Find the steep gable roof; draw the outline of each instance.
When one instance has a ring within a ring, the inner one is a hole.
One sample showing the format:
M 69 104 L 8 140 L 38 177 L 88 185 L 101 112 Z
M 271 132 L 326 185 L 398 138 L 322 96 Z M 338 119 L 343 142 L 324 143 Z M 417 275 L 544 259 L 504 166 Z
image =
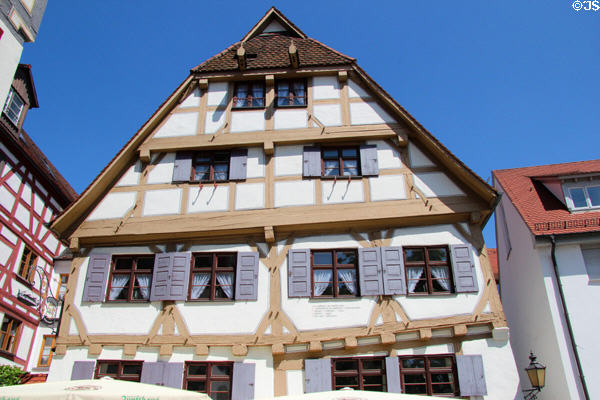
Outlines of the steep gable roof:
M 501 186 L 510 200 L 515 206 L 524 221 L 534 235 L 562 234 L 600 231 L 600 211 L 594 211 L 579 213 L 571 213 L 563 202 L 545 186 L 542 181 L 552 177 L 563 177 L 571 175 L 575 175 L 596 173 L 600 174 L 600 160 L 595 160 L 537 166 L 492 171 L 494 178 Z

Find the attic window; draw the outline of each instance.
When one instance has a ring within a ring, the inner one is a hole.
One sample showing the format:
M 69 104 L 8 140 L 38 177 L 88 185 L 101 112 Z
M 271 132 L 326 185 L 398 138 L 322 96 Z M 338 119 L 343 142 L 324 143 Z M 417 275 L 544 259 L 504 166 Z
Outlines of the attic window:
M 575 211 L 585 210 L 600 209 L 600 180 L 591 180 L 583 182 L 582 181 L 566 183 L 564 185 L 564 191 L 567 204 L 570 210 Z
M 8 95 L 3 111 L 4 115 L 16 126 L 18 126 L 24 106 L 24 102 L 22 98 L 11 88 Z

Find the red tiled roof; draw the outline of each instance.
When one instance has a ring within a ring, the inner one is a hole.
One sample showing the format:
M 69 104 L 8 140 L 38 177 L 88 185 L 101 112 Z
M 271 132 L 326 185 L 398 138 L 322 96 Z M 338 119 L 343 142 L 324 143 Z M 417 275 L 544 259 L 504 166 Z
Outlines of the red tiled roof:
M 496 282 L 500 281 L 499 280 L 499 273 L 498 264 L 497 249 L 495 248 L 488 248 L 487 250 L 488 256 L 490 263 Z
M 546 188 L 537 178 L 557 177 L 562 176 L 596 173 L 600 174 L 600 160 L 595 160 L 519 168 L 493 171 L 494 178 L 501 185 L 509 199 L 513 203 L 533 234 L 541 235 L 577 233 L 600 231 L 600 211 L 592 211 L 573 214 L 568 209 L 565 204 Z

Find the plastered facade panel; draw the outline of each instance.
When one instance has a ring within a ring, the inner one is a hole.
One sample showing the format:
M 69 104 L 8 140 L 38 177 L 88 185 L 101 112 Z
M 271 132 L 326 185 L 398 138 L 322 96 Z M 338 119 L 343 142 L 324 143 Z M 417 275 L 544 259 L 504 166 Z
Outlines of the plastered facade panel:
M 247 178 L 259 178 L 265 176 L 265 158 L 263 149 L 259 147 L 253 147 L 248 149 L 247 166 Z
M 464 195 L 463 191 L 447 177 L 447 175 L 441 172 L 433 172 L 431 173 L 417 173 L 413 175 L 414 184 L 421 190 L 426 197 L 440 197 L 449 196 Z
M 23 46 L 11 32 L 9 27 L 4 22 L 4 20 L 0 20 L 0 28 L 2 32 L 4 32 L 0 41 L 0 53 L 2 56 L 0 59 L 0 102 L 3 106 L 9 92 L 15 72 L 17 68 L 22 54 Z
M 297 181 L 289 181 L 275 182 L 274 187 L 274 207 L 280 207 L 293 206 L 310 205 L 315 203 L 315 182 L 310 180 L 299 180 Z
M 206 184 L 201 187 L 198 186 L 190 188 L 188 197 L 187 208 L 187 213 L 191 213 L 217 211 L 224 211 L 228 210 L 229 204 L 228 197 L 229 199 L 229 187 L 225 185 L 214 186 L 210 184 Z
M 1 265 L 6 266 L 10 257 L 12 253 L 12 248 L 5 244 L 4 242 L 0 241 L 0 263 Z
M 371 201 L 394 200 L 407 199 L 404 177 L 404 175 L 385 175 L 380 177 L 369 178 L 370 196 Z
M 377 149 L 378 165 L 379 169 L 394 169 L 403 167 L 400 153 L 397 149 L 393 147 L 385 141 L 380 140 L 366 142 L 369 144 L 376 145 Z
M 122 218 L 128 210 L 130 210 L 135 204 L 137 192 L 119 192 L 117 193 L 108 193 L 90 215 L 87 219 L 89 221 L 94 220 L 116 218 Z
M 340 93 L 339 82 L 337 76 L 315 76 L 312 80 L 313 87 L 312 90 L 313 95 L 313 99 L 317 100 L 326 99 L 336 99 L 340 97 Z
M 28 183 L 24 183 L 22 189 L 21 197 L 23 201 L 29 205 L 31 205 L 31 199 L 32 191 L 31 187 Z
M 302 109 L 276 109 L 274 115 L 274 129 L 285 129 L 304 128 L 308 127 L 308 114 L 306 109 L 300 108 Z
M 18 348 L 16 354 L 20 359 L 26 359 L 30 349 L 32 338 L 33 340 L 34 330 L 30 327 L 26 325 L 22 327 L 21 332 Z
M 264 110 L 257 111 L 233 111 L 231 114 L 231 132 L 261 131 L 265 129 L 265 121 Z
M 139 182 L 141 174 L 141 162 L 137 161 L 129 168 L 127 170 L 116 184 L 116 187 L 137 185 Z
M 375 102 L 354 102 L 350 104 L 350 119 L 352 125 L 376 124 L 389 123 L 394 123 L 397 121 L 384 110 Z
M 193 92 L 178 106 L 181 108 L 195 107 L 199 107 L 200 105 L 201 95 L 200 90 L 201 89 L 197 88 L 193 90 Z
M 323 204 L 345 203 L 356 202 L 360 202 L 364 201 L 364 193 L 362 181 L 357 180 L 349 181 L 346 179 L 340 179 L 336 181 L 332 180 L 325 180 L 321 181 L 322 189 L 322 200 Z
M 319 105 L 313 105 L 313 111 L 314 115 L 323 125 L 328 126 L 342 126 L 341 105 L 337 104 L 321 104 Z
M 0 203 L 4 208 L 8 210 L 12 210 L 13 204 L 14 206 L 15 199 L 14 195 L 7 189 L 4 187 L 0 187 Z
M 304 370 L 286 370 L 287 395 L 300 395 L 304 394 Z
M 175 157 L 175 153 L 166 153 L 164 157 L 158 162 L 155 162 L 153 166 L 149 171 L 147 175 L 146 182 L 149 184 L 154 184 L 171 183 L 173 174 L 174 163 Z
M 360 86 L 353 80 L 349 78 L 348 83 L 348 94 L 350 98 L 365 98 L 369 97 L 369 94 Z
M 265 189 L 263 183 L 246 183 L 248 184 L 238 183 L 235 188 L 235 210 L 254 209 L 259 209 L 264 208 L 264 197 Z
M 158 190 L 149 190 L 144 193 L 144 205 L 142 215 L 146 216 L 155 215 L 160 215 L 179 214 L 181 201 L 182 191 L 181 189 L 162 189 Z
M 292 146 L 276 146 L 274 151 L 275 169 L 275 176 L 303 175 L 303 145 L 294 145 Z
M 14 172 L 6 181 L 9 186 L 14 192 L 19 193 L 19 189 L 21 185 L 21 181 L 20 176 L 18 172 Z
M 225 109 L 218 109 L 216 110 L 211 110 L 206 112 L 205 124 L 204 131 L 205 134 L 212 134 L 217 132 L 225 123 L 226 113 Z
M 409 142 L 408 148 L 409 152 L 410 163 L 412 167 L 431 167 L 436 166 L 431 159 L 424 154 L 417 146 Z
M 224 106 L 227 101 L 228 82 L 210 82 L 208 87 L 207 100 L 207 106 Z
M 181 112 L 169 115 L 165 123 L 158 129 L 154 135 L 155 138 L 168 137 L 190 136 L 195 135 L 197 130 L 198 116 L 198 112 Z

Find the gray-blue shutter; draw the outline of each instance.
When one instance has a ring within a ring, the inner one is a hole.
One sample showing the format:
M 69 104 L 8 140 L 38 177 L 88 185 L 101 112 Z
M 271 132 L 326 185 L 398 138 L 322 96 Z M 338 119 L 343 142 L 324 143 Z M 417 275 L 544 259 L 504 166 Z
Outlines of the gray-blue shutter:
M 143 383 L 158 385 L 163 385 L 164 377 L 163 378 L 164 372 L 165 362 L 143 362 L 140 380 L 141 383 Z
M 95 361 L 74 361 L 71 377 L 71 381 L 72 380 L 93 379 L 95 366 Z
M 359 279 L 361 296 L 382 295 L 384 294 L 383 280 L 381 257 L 381 249 L 377 247 L 373 248 L 359 248 L 358 251 L 359 258 L 358 262 L 359 268 Z
M 257 300 L 258 280 L 258 276 L 259 256 L 257 252 L 238 252 L 237 257 L 236 279 L 235 292 L 235 300 Z
M 330 359 L 305 359 L 304 363 L 305 365 L 305 393 L 328 391 L 332 390 L 331 361 Z
M 180 389 L 182 389 L 183 385 L 184 363 L 165 363 L 163 375 L 163 386 Z
M 186 300 L 189 281 L 189 276 L 191 265 L 191 252 L 184 252 L 182 253 L 164 253 L 156 254 L 150 298 L 151 301 L 168 300 Z
M 305 146 L 303 150 L 303 177 L 319 177 L 322 175 L 321 160 L 321 154 L 320 147 L 312 146 Z
M 254 399 L 255 373 L 255 363 L 247 363 L 235 362 L 233 368 L 233 369 L 231 400 L 250 400 Z
M 92 254 L 89 259 L 87 273 L 83 293 L 82 301 L 87 302 L 101 302 L 105 300 L 106 290 L 106 286 L 111 260 L 111 255 L 107 254 Z
M 290 249 L 288 253 L 288 297 L 311 297 L 311 286 L 310 251 L 309 249 Z
M 456 359 L 460 392 L 460 396 L 482 396 L 487 395 L 487 391 L 484 373 L 482 355 L 456 355 Z
M 391 356 L 385 358 L 386 367 L 387 392 L 391 393 L 402 393 L 402 389 L 400 377 L 399 358 L 395 356 Z
M 404 262 L 402 247 L 382 247 L 381 252 L 383 272 L 384 295 L 389 295 L 406 294 L 406 288 Z
M 245 180 L 247 175 L 247 161 L 248 149 L 235 149 L 231 151 L 229 171 L 229 180 Z
M 377 176 L 379 173 L 377 151 L 377 145 L 360 145 L 361 176 Z
M 170 280 L 169 278 L 170 274 L 171 258 L 170 253 L 161 253 L 155 255 L 155 260 L 152 281 L 150 299 L 152 301 L 167 300 L 168 298 Z
M 177 152 L 174 164 L 173 174 L 172 178 L 172 182 L 188 182 L 191 180 L 192 164 L 192 158 L 193 156 L 191 152 Z
M 474 292 L 478 292 L 477 278 L 472 254 L 472 247 L 468 244 L 463 245 L 451 245 L 452 265 L 454 281 L 457 293 Z

